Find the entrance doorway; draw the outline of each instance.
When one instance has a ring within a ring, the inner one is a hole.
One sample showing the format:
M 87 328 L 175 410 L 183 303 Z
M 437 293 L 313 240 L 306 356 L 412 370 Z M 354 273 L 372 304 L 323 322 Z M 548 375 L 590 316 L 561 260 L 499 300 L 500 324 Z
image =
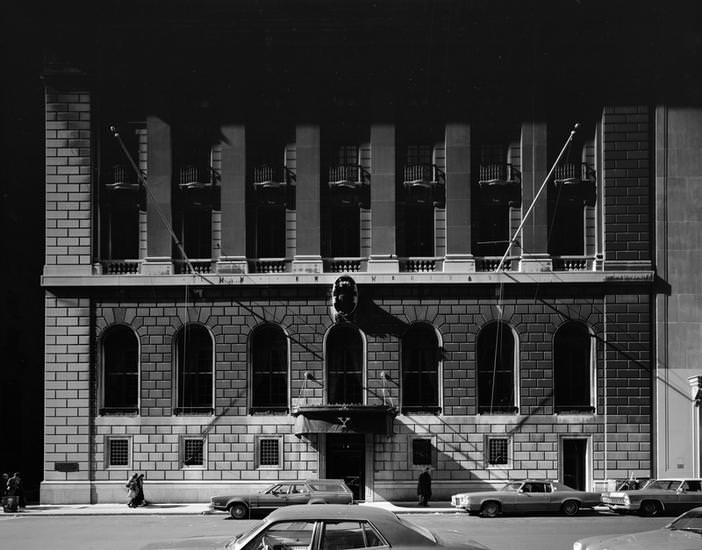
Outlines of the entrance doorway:
M 355 500 L 363 500 L 365 496 L 365 440 L 363 435 L 357 434 L 327 434 L 326 449 L 326 477 L 333 479 L 343 479 L 352 491 Z
M 587 439 L 562 439 L 562 461 L 563 483 L 577 490 L 586 490 L 587 482 L 587 469 L 586 465 L 587 457 Z

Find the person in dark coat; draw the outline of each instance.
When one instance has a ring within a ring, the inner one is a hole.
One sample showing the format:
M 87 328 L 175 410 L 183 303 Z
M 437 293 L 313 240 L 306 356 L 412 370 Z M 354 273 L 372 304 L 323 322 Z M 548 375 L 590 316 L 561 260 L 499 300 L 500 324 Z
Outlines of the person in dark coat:
M 137 493 L 135 501 L 135 506 L 146 506 L 147 504 L 145 499 L 143 485 L 144 487 L 144 474 L 142 473 L 137 477 L 136 481 L 137 489 Z
M 427 506 L 432 494 L 431 489 L 431 480 L 430 469 L 428 466 L 420 475 L 418 480 L 417 491 L 419 503 L 420 506 Z
M 137 506 L 138 484 L 138 474 L 135 472 L 129 479 L 126 485 L 127 490 L 128 506 L 132 508 Z
M 7 481 L 7 496 L 16 496 L 18 507 L 23 510 L 26 506 L 24 496 L 24 492 L 21 478 L 19 472 L 15 472 L 13 476 Z

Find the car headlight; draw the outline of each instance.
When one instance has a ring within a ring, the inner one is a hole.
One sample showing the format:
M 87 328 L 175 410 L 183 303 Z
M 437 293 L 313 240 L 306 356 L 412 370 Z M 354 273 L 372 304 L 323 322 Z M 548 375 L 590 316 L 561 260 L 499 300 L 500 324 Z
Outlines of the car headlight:
M 629 495 L 625 494 L 623 497 L 623 501 L 624 505 L 630 505 L 630 499 Z
M 573 550 L 582 550 L 582 544 L 580 541 L 576 541 L 573 545 Z

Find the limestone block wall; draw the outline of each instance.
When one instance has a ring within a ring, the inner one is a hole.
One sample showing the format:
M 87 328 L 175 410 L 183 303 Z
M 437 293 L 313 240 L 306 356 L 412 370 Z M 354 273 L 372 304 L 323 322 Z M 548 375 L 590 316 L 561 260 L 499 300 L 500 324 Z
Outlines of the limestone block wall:
M 57 84 L 47 83 L 45 90 L 45 152 L 46 188 L 45 221 L 46 227 L 45 274 L 72 273 L 90 273 L 92 261 L 91 250 L 91 219 L 92 213 L 91 190 L 91 100 L 87 89 L 72 84 L 69 92 Z
M 184 302 L 182 289 L 103 289 L 93 298 L 62 298 L 47 294 L 47 321 L 54 324 L 47 353 L 47 451 L 44 501 L 65 499 L 58 482 L 77 482 L 79 488 L 71 498 L 106 502 L 122 494 L 121 486 L 131 470 L 144 472 L 155 497 L 163 500 L 206 499 L 221 487 L 260 488 L 276 479 L 302 479 L 325 474 L 322 436 L 294 436 L 294 418 L 287 414 L 249 414 L 249 334 L 263 319 L 281 325 L 290 338 L 290 405 L 323 403 L 325 373 L 323 341 L 331 325 L 326 285 L 301 287 L 207 288 L 204 295 Z M 367 498 L 410 498 L 418 474 L 411 462 L 411 442 L 414 437 L 429 437 L 436 452 L 435 493 L 441 499 L 464 487 L 482 488 L 508 478 L 531 476 L 561 478 L 561 447 L 564 436 L 588 439 L 591 480 L 626 476 L 631 471 L 647 477 L 651 469 L 650 305 L 648 295 L 621 288 L 582 287 L 567 295 L 553 287 L 541 287 L 535 300 L 533 287 L 508 287 L 498 305 L 494 288 L 482 286 L 363 286 L 360 290 L 362 298 L 353 321 L 366 337 L 365 392 L 367 404 L 401 404 L 401 336 L 413 321 L 429 322 L 441 335 L 440 414 L 398 414 L 390 436 L 377 435 L 367 438 Z M 498 318 L 510 324 L 517 336 L 519 380 L 518 414 L 477 415 L 476 336 L 483 325 Z M 553 334 L 567 317 L 587 323 L 595 338 L 594 413 L 553 414 Z M 205 325 L 214 337 L 215 392 L 214 415 L 175 415 L 174 333 L 188 321 Z M 100 339 L 104 330 L 117 323 L 132 327 L 140 343 L 140 398 L 138 415 L 99 415 Z M 279 469 L 256 468 L 256 438 L 267 434 L 282 438 L 283 462 Z M 510 464 L 504 469 L 486 465 L 486 435 L 504 435 L 510 439 Z M 190 434 L 205 440 L 205 465 L 196 469 L 182 465 L 181 439 Z M 130 439 L 130 462 L 123 468 L 108 467 L 105 457 L 107 441 L 113 435 Z M 78 461 L 79 472 L 58 473 L 55 462 Z M 94 307 L 94 324 L 89 327 L 91 299 Z M 389 383 L 380 376 L 383 370 L 389 375 Z

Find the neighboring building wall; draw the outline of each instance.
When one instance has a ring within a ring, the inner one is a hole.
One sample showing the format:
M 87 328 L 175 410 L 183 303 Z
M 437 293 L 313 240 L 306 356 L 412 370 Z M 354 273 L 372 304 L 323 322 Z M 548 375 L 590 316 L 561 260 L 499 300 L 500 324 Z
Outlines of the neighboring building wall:
M 702 472 L 694 470 L 694 456 L 700 457 L 701 448 L 693 448 L 693 417 L 695 410 L 687 377 L 702 375 L 700 360 L 702 353 L 702 288 L 699 283 L 702 270 L 702 210 L 700 206 L 699 191 L 702 181 L 702 109 L 661 106 L 656 109 L 655 130 L 656 169 L 656 265 L 659 277 L 656 301 L 656 351 L 655 366 L 657 421 L 656 473 L 660 476 L 701 476 Z

